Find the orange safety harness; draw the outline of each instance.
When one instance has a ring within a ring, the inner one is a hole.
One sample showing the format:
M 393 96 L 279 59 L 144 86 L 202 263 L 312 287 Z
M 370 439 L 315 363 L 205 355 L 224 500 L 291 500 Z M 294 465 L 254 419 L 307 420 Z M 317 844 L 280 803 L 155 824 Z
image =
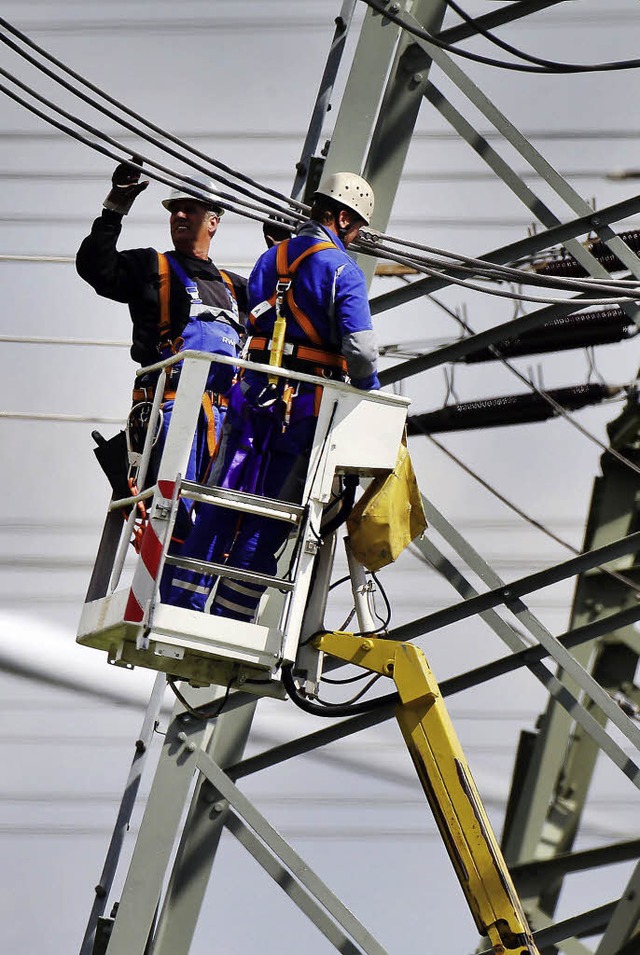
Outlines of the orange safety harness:
M 158 345 L 160 353 L 164 358 L 177 353 L 181 350 L 182 337 L 172 338 L 170 311 L 170 280 L 171 272 L 169 260 L 165 254 L 158 252 L 157 257 L 159 280 L 158 298 L 159 302 Z M 204 391 L 201 404 L 207 425 L 207 447 L 211 464 L 217 449 L 216 425 L 214 407 L 227 407 L 229 399 L 212 391 Z M 133 545 L 138 553 L 142 536 L 148 517 L 144 502 L 136 503 L 139 514 L 133 529 Z M 155 391 L 155 385 L 134 388 L 132 394 L 132 410 L 137 404 L 152 402 Z M 236 293 L 230 276 L 219 268 L 220 275 L 225 284 L 231 301 L 237 305 Z M 163 402 L 175 400 L 177 390 L 169 385 L 169 378 L 167 377 L 163 395 Z M 139 492 L 134 479 L 129 478 L 128 482 L 133 496 Z
M 346 374 L 347 366 L 344 356 L 336 350 L 328 349 L 310 318 L 297 304 L 294 297 L 293 280 L 299 266 L 308 257 L 322 250 L 336 247 L 332 241 L 320 241 L 310 246 L 289 264 L 288 257 L 289 239 L 278 243 L 276 254 L 277 284 L 272 296 L 252 310 L 249 319 L 250 327 L 255 328 L 259 316 L 269 308 L 275 307 L 276 318 L 271 339 L 258 335 L 252 335 L 246 347 L 247 353 L 252 360 L 259 361 L 262 356 L 265 362 L 273 366 L 293 367 L 297 362 L 303 363 L 301 369 L 313 374 L 321 375 L 335 371 Z M 283 305 L 287 307 L 292 317 L 311 344 L 286 342 L 286 316 L 282 313 Z
M 179 353 L 182 343 L 181 337 L 172 338 L 170 312 L 170 266 L 167 255 L 157 252 L 159 279 L 159 312 L 158 337 L 160 354 L 164 357 Z M 228 402 L 227 398 L 212 391 L 204 391 L 202 399 L 202 407 L 207 423 L 207 445 L 210 457 L 213 458 L 217 447 L 214 407 L 227 407 Z M 155 387 L 134 388 L 132 395 L 132 402 L 152 401 Z M 232 301 L 237 302 L 236 295 L 232 280 L 226 272 L 219 270 Z M 163 402 L 174 400 L 176 396 L 175 388 L 170 387 L 167 379 L 163 396 Z

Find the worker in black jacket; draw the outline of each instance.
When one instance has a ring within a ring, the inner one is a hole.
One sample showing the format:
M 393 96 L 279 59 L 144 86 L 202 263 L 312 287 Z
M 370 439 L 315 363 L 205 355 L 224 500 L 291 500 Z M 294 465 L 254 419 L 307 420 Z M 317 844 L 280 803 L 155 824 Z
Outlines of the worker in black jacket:
M 76 259 L 77 272 L 100 295 L 128 305 L 133 325 L 131 357 L 144 368 L 183 349 L 190 348 L 236 357 L 240 347 L 240 337 L 247 318 L 246 278 L 219 270 L 209 258 L 210 245 L 225 210 L 211 193 L 213 184 L 206 177 L 194 176 L 183 188 L 173 189 L 162 205 L 168 210 L 173 250 L 159 254 L 153 247 L 117 251 L 123 217 L 129 212 L 135 199 L 148 186 L 148 181 L 140 181 L 140 161 L 134 156 L 131 162 L 117 165 L 103 210 L 79 248 Z M 225 397 L 231 387 L 234 370 L 232 366 L 212 363 L 198 429 L 185 478 L 204 481 L 209 469 L 224 415 Z M 148 408 L 153 396 L 157 374 L 137 378 L 132 407 Z M 165 391 L 160 448 L 168 428 L 180 366 L 176 366 Z M 177 529 L 178 539 L 189 529 Z

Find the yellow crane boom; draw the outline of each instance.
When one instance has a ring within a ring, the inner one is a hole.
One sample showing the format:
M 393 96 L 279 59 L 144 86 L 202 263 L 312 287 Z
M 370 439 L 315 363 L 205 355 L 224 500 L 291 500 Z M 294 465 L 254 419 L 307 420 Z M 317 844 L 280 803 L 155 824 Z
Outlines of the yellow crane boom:
M 496 955 L 540 955 L 524 912 L 435 678 L 421 649 L 409 643 L 334 631 L 316 636 L 315 646 L 319 651 L 394 679 L 400 699 L 395 714 L 479 932 L 489 938 Z

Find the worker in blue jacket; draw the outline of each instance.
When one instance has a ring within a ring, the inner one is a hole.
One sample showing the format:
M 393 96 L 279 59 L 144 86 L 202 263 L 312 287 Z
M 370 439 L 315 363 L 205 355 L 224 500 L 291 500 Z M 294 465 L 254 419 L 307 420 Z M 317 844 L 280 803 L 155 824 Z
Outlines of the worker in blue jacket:
M 293 238 L 277 243 L 259 258 L 249 279 L 248 359 L 268 365 L 278 337 L 274 332 L 278 311 L 284 320 L 284 342 L 276 365 L 335 380 L 346 381 L 363 390 L 378 389 L 377 346 L 373 329 L 364 274 L 345 251 L 372 217 L 374 201 L 373 190 L 363 178 L 350 172 L 328 175 L 314 196 L 310 217 Z M 232 390 L 220 450 L 210 483 L 292 502 L 301 501 L 322 389 L 312 385 L 247 370 Z M 246 515 L 240 518 L 231 511 L 213 506 L 201 507 L 182 554 L 268 575 L 276 573 L 278 553 L 287 538 L 290 526 L 282 521 Z M 251 622 L 265 587 L 220 576 L 210 613 Z M 174 567 L 170 601 L 175 604 L 203 611 L 215 578 Z

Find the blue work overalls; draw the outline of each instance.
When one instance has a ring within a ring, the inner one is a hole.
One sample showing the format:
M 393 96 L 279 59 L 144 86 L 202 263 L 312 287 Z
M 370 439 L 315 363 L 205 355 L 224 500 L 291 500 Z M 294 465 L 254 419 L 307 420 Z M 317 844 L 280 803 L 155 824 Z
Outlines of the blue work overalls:
M 176 259 L 167 252 L 163 257 L 159 255 L 161 282 L 160 356 L 163 360 L 183 350 L 198 350 L 237 358 L 239 352 L 238 309 L 231 285 L 222 273 L 229 299 L 229 310 L 203 305 L 196 282 L 189 277 Z M 211 362 L 196 429 L 184 477 L 185 479 L 202 483 L 207 480 L 220 438 L 229 393 L 235 376 L 235 366 Z M 172 341 L 167 305 L 168 289 L 163 291 L 163 274 L 169 280 L 168 267 L 182 283 L 190 299 L 189 318 L 179 338 Z M 162 403 L 162 415 L 158 439 L 154 450 L 153 471 L 162 452 L 170 424 L 182 363 L 173 366 L 165 387 L 165 397 Z M 173 531 L 170 553 L 177 554 L 192 529 L 192 501 L 181 500 Z M 161 595 L 166 597 L 170 578 L 170 574 L 164 573 L 160 586 Z
M 296 295 L 283 303 L 287 326 L 283 366 L 343 380 L 348 367 L 353 383 L 366 389 L 378 386 L 375 361 L 377 357 L 364 277 L 335 235 L 312 221 L 293 239 L 268 251 L 258 260 L 249 280 L 250 334 L 246 349 L 249 357 L 268 363 L 270 340 L 275 320 L 275 288 L 283 269 L 276 260 L 286 250 L 288 268 L 297 263 L 291 290 Z M 248 370 L 232 390 L 219 454 L 210 483 L 294 502 L 301 500 L 317 417 L 319 390 L 315 386 L 279 380 L 274 401 L 270 403 L 266 375 Z M 230 510 L 208 506 L 202 508 L 181 554 L 269 575 L 276 574 L 278 553 L 286 541 L 290 527 L 286 522 L 246 515 L 239 518 Z M 210 613 L 251 622 L 265 587 L 223 577 L 219 581 Z M 203 610 L 214 580 L 210 575 L 201 575 L 175 568 L 169 600 L 178 605 Z

